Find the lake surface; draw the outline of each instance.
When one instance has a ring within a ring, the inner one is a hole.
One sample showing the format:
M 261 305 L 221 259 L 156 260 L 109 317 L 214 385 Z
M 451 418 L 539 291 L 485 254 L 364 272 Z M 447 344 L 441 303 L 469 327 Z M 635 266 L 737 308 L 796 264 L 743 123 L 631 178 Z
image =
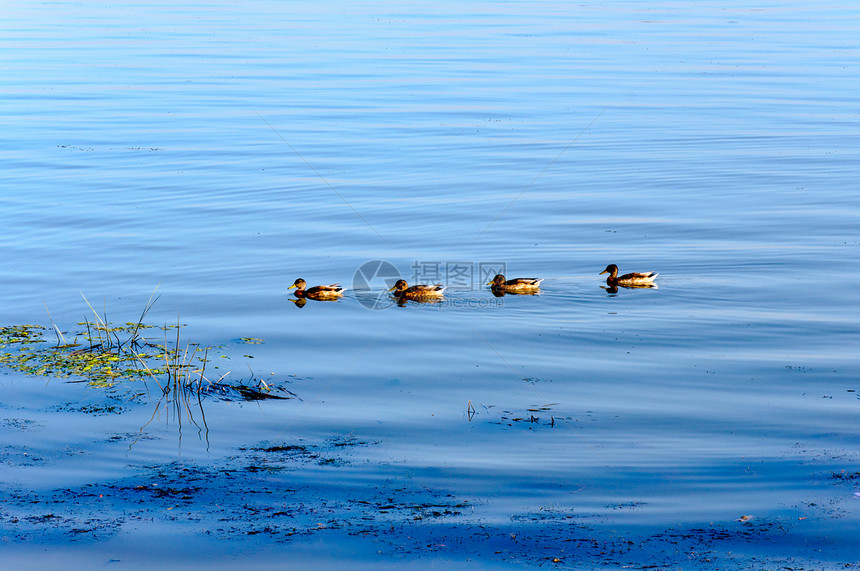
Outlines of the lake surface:
M 146 3 L 19 2 L 4 6 L 0 37 L 0 221 L 2 325 L 55 323 L 71 339 L 95 309 L 117 323 L 136 321 L 154 290 L 159 297 L 145 321 L 158 325 L 183 322 L 182 339 L 218 348 L 209 376 L 286 387 L 299 398 L 255 402 L 207 395 L 193 417 L 140 382 L 106 389 L 3 369 L 0 551 L 19 568 L 77 567 L 238 566 L 477 567 L 843 568 L 860 565 L 859 290 L 850 282 L 860 260 L 860 8 L 854 3 L 629 2 L 241 3 Z M 379 260 L 409 281 L 449 285 L 443 304 L 390 304 Z M 540 295 L 494 297 L 485 284 L 499 266 L 510 277 L 544 277 Z M 611 262 L 626 271 L 659 271 L 656 289 L 607 289 L 600 271 Z M 348 289 L 342 301 L 297 303 L 287 288 L 299 276 L 313 285 L 339 282 Z

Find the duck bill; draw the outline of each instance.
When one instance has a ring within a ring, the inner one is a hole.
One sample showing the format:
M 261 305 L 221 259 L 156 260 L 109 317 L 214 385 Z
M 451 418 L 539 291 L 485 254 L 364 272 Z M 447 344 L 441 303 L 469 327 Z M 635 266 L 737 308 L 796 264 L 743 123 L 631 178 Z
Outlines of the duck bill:
M 597 275 L 600 275 L 608 273 L 610 273 L 606 270 L 605 270 L 601 272 Z
M 295 284 L 291 285 L 287 288 L 290 289 L 297 288 L 297 285 Z
M 395 291 L 397 288 L 397 286 L 395 286 L 391 288 L 387 291 Z

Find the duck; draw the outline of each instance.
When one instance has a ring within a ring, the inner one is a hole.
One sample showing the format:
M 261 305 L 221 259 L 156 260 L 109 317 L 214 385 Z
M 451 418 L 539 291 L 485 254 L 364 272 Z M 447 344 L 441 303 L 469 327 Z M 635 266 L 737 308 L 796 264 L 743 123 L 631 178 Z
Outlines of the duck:
M 295 296 L 298 298 L 307 298 L 317 300 L 333 300 L 341 297 L 344 289 L 338 285 L 340 284 L 322 285 L 316 286 L 306 289 L 306 283 L 304 279 L 298 278 L 288 289 L 296 288 Z
M 607 277 L 606 282 L 609 286 L 644 286 L 649 287 L 654 285 L 653 280 L 658 276 L 658 272 L 648 272 L 644 273 L 636 272 L 625 274 L 618 277 L 618 267 L 614 264 L 609 264 L 599 275 L 610 273 L 609 277 Z
M 497 274 L 492 281 L 485 285 L 491 285 L 493 290 L 500 290 L 512 293 L 520 293 L 518 292 L 532 293 L 536 292 L 539 288 L 543 278 L 519 278 L 507 279 L 501 274 Z
M 389 291 L 395 292 L 392 294 L 399 299 L 405 299 L 418 300 L 430 298 L 442 298 L 445 287 L 441 284 L 429 285 L 417 285 L 409 287 L 405 280 L 399 279 Z

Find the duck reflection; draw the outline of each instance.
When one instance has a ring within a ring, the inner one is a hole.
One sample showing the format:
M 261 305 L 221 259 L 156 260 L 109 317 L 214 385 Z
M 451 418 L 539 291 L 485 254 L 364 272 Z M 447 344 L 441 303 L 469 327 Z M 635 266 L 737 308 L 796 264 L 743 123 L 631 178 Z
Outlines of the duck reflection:
M 398 307 L 403 307 L 411 303 L 414 304 L 431 305 L 444 303 L 446 300 L 443 298 L 404 298 L 396 298 L 396 303 Z
M 606 290 L 607 294 L 613 295 L 617 295 L 619 290 L 619 286 L 624 289 L 658 289 L 657 284 L 610 284 L 605 286 L 603 285 L 599 286 L 603 289 Z

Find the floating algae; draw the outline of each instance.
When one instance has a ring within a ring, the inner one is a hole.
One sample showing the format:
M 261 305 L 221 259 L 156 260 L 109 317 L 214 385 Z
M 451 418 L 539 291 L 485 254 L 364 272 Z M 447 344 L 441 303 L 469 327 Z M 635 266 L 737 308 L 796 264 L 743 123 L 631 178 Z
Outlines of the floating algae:
M 212 358 L 220 356 L 213 347 L 204 347 L 188 342 L 180 344 L 179 330 L 182 325 L 158 326 L 131 322 L 116 326 L 99 318 L 97 323 L 83 322 L 76 324 L 83 329 L 73 335 L 73 342 L 65 342 L 65 337 L 56 327 L 57 341 L 52 343 L 43 338 L 47 327 L 28 324 L 22 325 L 0 326 L 0 364 L 16 371 L 31 375 L 78 379 L 95 387 L 110 389 L 126 381 L 154 380 L 163 391 L 209 393 L 225 398 L 238 398 L 244 400 L 282 399 L 297 398 L 293 392 L 264 383 L 253 387 L 247 381 L 233 384 L 222 382 L 224 377 L 210 382 L 205 376 L 206 365 Z M 144 336 L 145 331 L 162 330 L 162 343 Z M 259 344 L 263 339 L 251 338 Z M 272 394 L 273 389 L 281 394 Z

